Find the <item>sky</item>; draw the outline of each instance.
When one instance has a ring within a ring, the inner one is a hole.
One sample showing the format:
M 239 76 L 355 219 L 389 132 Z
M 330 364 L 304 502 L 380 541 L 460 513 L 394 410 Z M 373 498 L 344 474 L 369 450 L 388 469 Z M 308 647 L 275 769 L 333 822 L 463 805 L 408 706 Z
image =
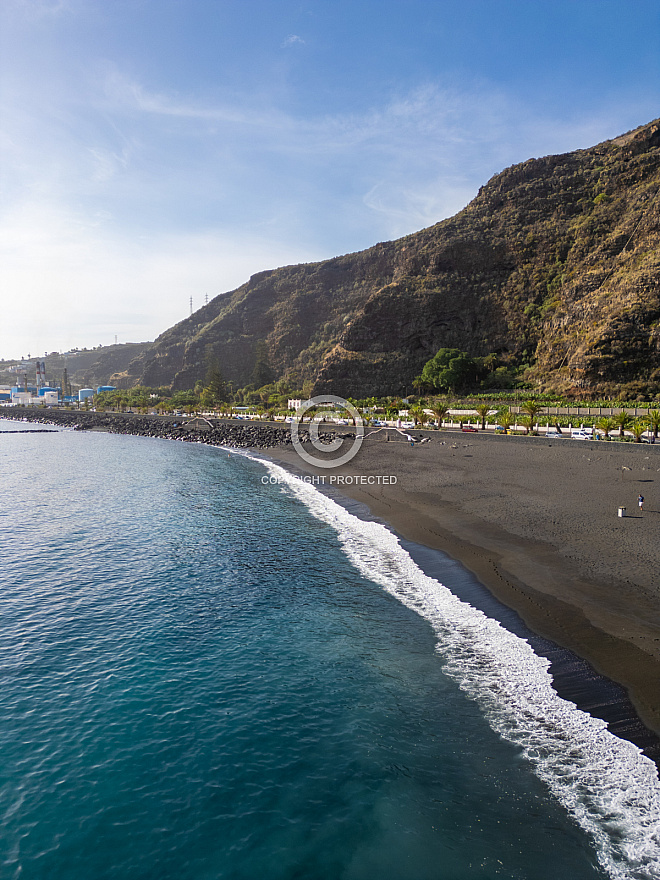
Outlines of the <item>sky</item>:
M 236 288 L 257 271 L 356 251 L 427 227 L 461 210 L 494 173 L 525 159 L 588 147 L 660 117 L 660 0 L 1 0 L 0 11 L 0 357 L 11 358 L 113 343 L 151 340 L 178 321 L 216 295 Z

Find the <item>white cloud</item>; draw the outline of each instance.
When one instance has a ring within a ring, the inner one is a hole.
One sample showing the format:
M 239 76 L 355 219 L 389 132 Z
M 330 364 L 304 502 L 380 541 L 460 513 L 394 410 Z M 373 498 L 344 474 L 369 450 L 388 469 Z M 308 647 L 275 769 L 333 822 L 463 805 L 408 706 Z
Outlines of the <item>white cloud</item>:
M 305 45 L 305 40 L 299 36 L 294 34 L 291 34 L 285 39 L 281 45 L 281 48 L 287 48 L 294 45 L 299 44 Z
M 360 249 L 432 224 L 461 209 L 492 174 L 526 158 L 588 146 L 638 124 L 653 115 L 645 107 L 609 107 L 577 120 L 554 120 L 486 84 L 463 90 L 427 85 L 364 113 L 297 118 L 263 96 L 227 95 L 213 102 L 149 88 L 122 73 L 106 71 L 98 80 L 90 79 L 92 95 L 49 94 L 45 100 L 22 100 L 20 94 L 2 108 L 7 133 L 0 147 L 6 182 L 0 225 L 3 249 L 0 282 L 5 293 L 0 331 L 0 356 L 110 342 L 117 332 L 124 341 L 150 339 L 187 314 L 190 294 L 200 306 L 204 297 L 237 287 L 256 271 Z

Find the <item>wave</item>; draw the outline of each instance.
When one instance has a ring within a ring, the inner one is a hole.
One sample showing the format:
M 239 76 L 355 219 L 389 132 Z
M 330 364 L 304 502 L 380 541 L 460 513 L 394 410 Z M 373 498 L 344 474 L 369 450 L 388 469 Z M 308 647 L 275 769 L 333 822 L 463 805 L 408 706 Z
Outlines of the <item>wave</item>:
M 359 519 L 312 486 L 296 478 L 272 462 L 257 458 L 277 480 L 278 484 L 307 506 L 313 515 L 335 529 L 346 555 L 359 572 L 430 622 L 437 636 L 437 652 L 443 659 L 443 670 L 479 705 L 492 728 L 505 739 L 517 745 L 538 776 L 594 842 L 599 863 L 615 880 L 647 880 L 660 878 L 660 785 L 655 764 L 633 744 L 610 733 L 604 721 L 593 717 L 557 695 L 552 685 L 548 659 L 536 655 L 528 643 L 453 594 L 449 589 L 420 570 L 394 534 L 382 524 Z

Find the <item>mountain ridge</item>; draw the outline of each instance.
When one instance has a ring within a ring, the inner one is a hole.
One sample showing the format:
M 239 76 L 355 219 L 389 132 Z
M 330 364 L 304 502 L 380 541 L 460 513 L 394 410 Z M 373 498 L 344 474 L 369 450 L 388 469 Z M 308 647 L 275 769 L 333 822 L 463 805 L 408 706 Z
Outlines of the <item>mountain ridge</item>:
M 660 123 L 659 119 L 593 147 L 515 164 L 491 178 L 460 213 L 420 231 L 361 251 L 314 262 L 258 272 L 236 290 L 221 294 L 189 317 L 170 328 L 127 367 L 125 383 L 189 388 L 204 378 L 209 355 L 217 358 L 225 377 L 237 387 L 249 384 L 259 345 L 266 348 L 274 376 L 288 378 L 299 387 L 306 381 L 317 392 L 348 395 L 397 394 L 410 390 L 425 361 L 441 347 L 456 347 L 478 357 L 494 353 L 501 363 L 527 367 L 526 378 L 536 387 L 585 397 L 609 393 L 623 385 L 629 395 L 660 394 L 660 199 Z

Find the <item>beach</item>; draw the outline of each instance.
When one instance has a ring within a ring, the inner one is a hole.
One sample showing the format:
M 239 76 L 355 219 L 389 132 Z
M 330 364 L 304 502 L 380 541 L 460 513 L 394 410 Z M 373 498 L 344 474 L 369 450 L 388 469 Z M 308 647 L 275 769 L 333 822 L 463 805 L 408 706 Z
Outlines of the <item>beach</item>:
M 279 463 L 292 472 L 317 480 L 317 485 L 361 503 L 403 538 L 445 553 L 462 564 L 503 604 L 515 610 L 531 630 L 587 660 L 598 673 L 623 686 L 645 727 L 660 736 L 660 472 L 660 445 L 575 440 L 452 431 L 414 431 L 414 447 L 399 432 L 368 429 L 360 452 L 346 465 L 326 469 L 306 464 L 293 448 L 288 427 L 276 424 L 215 420 L 212 429 L 196 428 L 176 418 L 77 412 L 22 410 L 24 421 L 252 450 Z M 303 448 L 317 454 L 302 431 Z M 643 513 L 636 506 L 639 493 L 645 497 Z M 626 516 L 618 516 L 619 507 L 626 507 Z M 337 432 L 353 436 L 350 427 Z
M 644 725 L 660 735 L 660 446 L 451 432 L 414 432 L 415 437 L 429 437 L 429 442 L 410 444 L 393 431 L 371 435 L 368 428 L 363 446 L 352 461 L 336 469 L 321 469 L 305 463 L 290 446 L 267 450 L 268 457 L 296 473 L 317 476 L 320 482 L 363 504 L 405 539 L 442 551 L 463 564 L 503 603 L 517 611 L 530 629 L 583 657 L 601 674 L 624 686 Z M 639 493 L 645 497 L 643 513 L 636 506 Z M 625 517 L 618 516 L 619 506 L 627 508 Z

